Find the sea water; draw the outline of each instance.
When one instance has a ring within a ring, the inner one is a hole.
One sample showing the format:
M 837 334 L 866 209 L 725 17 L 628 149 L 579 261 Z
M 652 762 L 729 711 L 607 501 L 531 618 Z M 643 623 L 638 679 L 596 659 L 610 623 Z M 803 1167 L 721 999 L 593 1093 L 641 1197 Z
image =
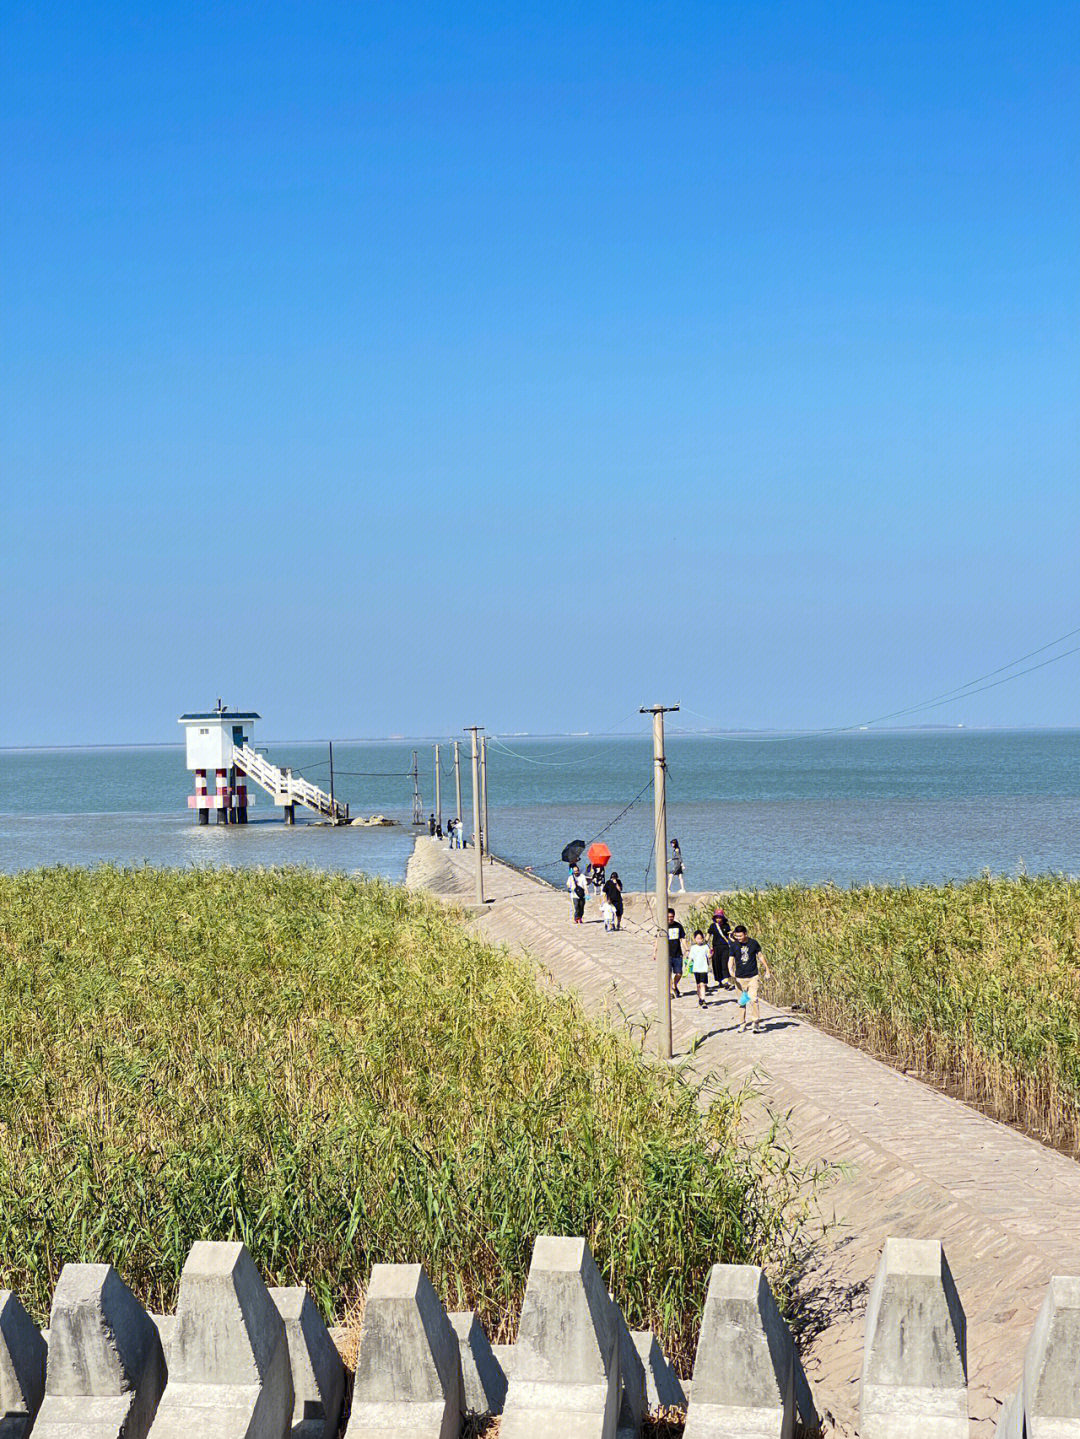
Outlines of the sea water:
M 927 883 L 991 873 L 1080 872 L 1080 731 L 954 731 L 797 737 L 668 736 L 668 834 L 680 840 L 690 888 L 730 888 L 785 883 Z M 402 878 L 413 842 L 411 756 L 416 749 L 424 815 L 434 808 L 433 744 L 429 741 L 334 743 L 335 794 L 357 815 L 384 814 L 398 822 L 391 828 L 333 828 L 307 819 L 287 828 L 269 797 L 252 784 L 256 804 L 248 826 L 197 826 L 186 802 L 192 787 L 182 747 L 0 751 L 0 868 L 9 871 L 41 865 L 111 863 L 177 866 L 298 864 Z M 628 890 L 654 883 L 651 738 L 641 737 L 491 738 L 488 771 L 491 850 L 559 884 L 566 873 L 558 855 L 567 841 L 603 838 Z M 268 757 L 329 788 L 329 753 L 325 745 L 268 744 Z M 442 741 L 442 816 L 449 819 L 456 807 L 450 744 Z M 467 832 L 472 830 L 468 746 L 462 743 L 462 803 Z

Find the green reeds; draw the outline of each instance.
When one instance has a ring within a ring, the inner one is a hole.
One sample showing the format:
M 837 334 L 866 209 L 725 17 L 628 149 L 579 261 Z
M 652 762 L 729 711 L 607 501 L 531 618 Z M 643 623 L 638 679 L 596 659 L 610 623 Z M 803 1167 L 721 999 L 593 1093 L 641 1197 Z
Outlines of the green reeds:
M 187 1249 L 196 1238 L 242 1238 L 271 1284 L 307 1283 L 327 1317 L 353 1307 L 373 1261 L 423 1261 L 448 1307 L 477 1306 L 497 1338 L 513 1331 L 536 1233 L 586 1234 L 632 1325 L 653 1325 L 683 1363 L 692 1350 L 711 1263 L 761 1261 L 782 1282 L 805 1214 L 806 1183 L 775 1136 L 750 1144 L 741 1138 L 738 1097 L 690 1085 L 645 1062 L 628 1039 L 587 1018 L 573 997 L 540 990 L 528 963 L 482 944 L 434 902 L 386 884 L 300 870 L 254 872 L 99 869 L 31 871 L 0 879 L 0 1283 L 18 1291 L 40 1321 L 63 1262 L 110 1260 L 151 1308 L 169 1308 Z
M 1080 1153 L 1080 882 L 1054 877 L 999 879 L 988 877 L 943 887 L 781 888 L 723 896 L 731 921 L 745 923 L 762 944 L 775 976 L 767 992 L 780 1003 L 801 1005 L 811 1018 L 834 1033 L 937 1082 L 995 1115 L 1055 1144 Z

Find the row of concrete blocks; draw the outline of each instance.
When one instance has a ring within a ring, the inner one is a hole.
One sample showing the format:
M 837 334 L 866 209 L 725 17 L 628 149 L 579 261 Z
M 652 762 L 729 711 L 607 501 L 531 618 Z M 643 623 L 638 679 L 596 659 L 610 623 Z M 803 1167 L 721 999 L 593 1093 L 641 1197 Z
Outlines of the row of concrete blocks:
M 539 1237 L 535 1244 L 516 1345 L 491 1347 L 474 1313 L 447 1315 L 419 1265 L 375 1265 L 360 1336 L 348 1439 L 408 1435 L 412 1439 L 457 1439 L 466 1413 L 502 1414 L 501 1439 L 549 1439 L 553 1421 L 563 1439 L 634 1439 L 650 1407 L 688 1402 L 686 1439 L 792 1439 L 797 1416 L 812 1430 L 818 1421 L 793 1342 L 760 1268 L 716 1265 L 710 1276 L 692 1382 L 682 1386 L 649 1333 L 630 1334 L 582 1239 Z M 39 1333 L 14 1295 L 0 1291 L 0 1439 L 181 1439 L 333 1439 L 339 1428 L 345 1376 L 335 1345 L 304 1287 L 268 1290 L 242 1244 L 199 1242 L 183 1267 L 176 1317 L 149 1316 L 109 1265 L 67 1265 L 58 1280 L 48 1332 Z M 962 1439 L 968 1436 L 965 1318 L 942 1247 L 937 1241 L 887 1240 L 871 1293 L 861 1383 L 859 1431 L 863 1439 Z M 1054 1278 L 1034 1327 L 1019 1388 L 997 1425 L 1000 1439 L 1080 1439 L 1080 1278 Z

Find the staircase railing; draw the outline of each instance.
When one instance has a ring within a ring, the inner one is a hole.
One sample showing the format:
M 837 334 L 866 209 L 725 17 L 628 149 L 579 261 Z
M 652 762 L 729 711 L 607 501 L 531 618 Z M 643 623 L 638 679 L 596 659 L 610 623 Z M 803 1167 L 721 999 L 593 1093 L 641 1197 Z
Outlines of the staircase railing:
M 273 764 L 247 744 L 234 749 L 234 762 L 240 770 L 270 793 L 278 804 L 299 803 L 319 814 L 336 822 L 344 821 L 348 816 L 347 807 L 302 777 Z

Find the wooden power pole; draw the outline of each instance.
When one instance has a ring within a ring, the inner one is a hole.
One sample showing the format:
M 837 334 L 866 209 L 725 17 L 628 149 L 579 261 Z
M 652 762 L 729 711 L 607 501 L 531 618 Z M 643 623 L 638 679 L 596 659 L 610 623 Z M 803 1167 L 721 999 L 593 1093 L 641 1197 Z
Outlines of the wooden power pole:
M 440 745 L 434 744 L 434 776 L 435 810 L 437 826 L 441 827 L 442 818 L 441 799 Z
M 455 791 L 456 803 L 455 818 L 462 821 L 462 805 L 460 759 L 460 741 L 453 741 L 454 761 Z
M 484 893 L 483 856 L 481 833 L 479 768 L 479 751 L 478 736 L 481 726 L 465 727 L 471 736 L 471 760 L 472 800 L 474 831 L 473 839 L 475 855 L 476 901 L 480 906 L 485 903 Z
M 482 822 L 482 839 L 484 853 L 488 855 L 490 862 L 490 852 L 488 810 L 487 757 L 486 734 L 482 734 L 480 742 L 480 771 Z
M 419 786 L 419 778 L 418 757 L 417 750 L 412 750 L 412 766 L 410 771 L 413 781 L 413 824 L 421 826 L 424 822 L 422 797 Z
M 679 705 L 642 707 L 640 713 L 651 713 L 653 717 L 655 846 L 656 888 L 655 892 L 657 937 L 656 963 L 657 1007 L 657 1049 L 661 1058 L 668 1060 L 672 1057 L 671 996 L 668 944 L 667 909 L 668 905 L 666 796 L 666 765 L 664 735 L 664 713 L 678 711 Z

